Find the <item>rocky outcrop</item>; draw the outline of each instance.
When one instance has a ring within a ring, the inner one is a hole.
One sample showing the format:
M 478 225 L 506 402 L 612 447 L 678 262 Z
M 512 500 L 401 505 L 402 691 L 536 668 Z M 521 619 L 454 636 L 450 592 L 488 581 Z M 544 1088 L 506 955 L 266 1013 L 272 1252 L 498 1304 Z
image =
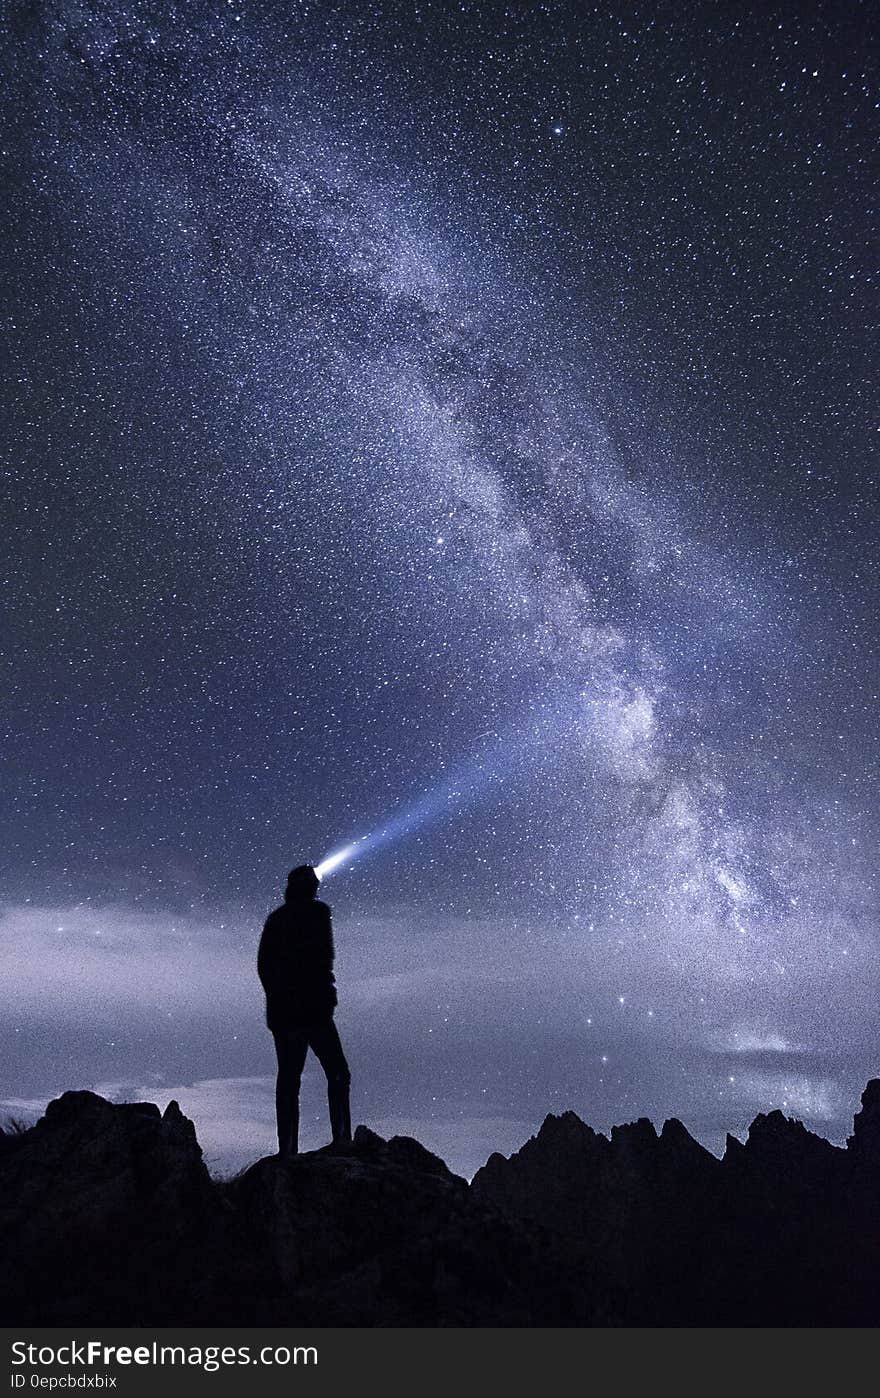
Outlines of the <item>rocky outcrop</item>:
M 210 1180 L 191 1124 L 172 1103 L 163 1115 L 151 1104 L 116 1105 L 85 1092 L 63 1094 L 30 1131 L 0 1137 L 0 1311 L 6 1324 L 105 1324 L 536 1325 L 589 1323 L 605 1314 L 563 1241 L 535 1225 L 510 1220 L 473 1196 L 466 1182 L 414 1139 L 397 1137 L 387 1141 L 361 1126 L 350 1148 L 309 1152 L 283 1164 L 274 1157 L 260 1160 L 232 1182 Z
M 861 1097 L 861 1110 L 854 1115 L 854 1132 L 847 1142 L 847 1148 L 860 1163 L 876 1172 L 880 1177 L 880 1079 L 873 1079 L 867 1085 Z
M 645 1119 L 598 1134 L 571 1112 L 547 1117 L 538 1133 L 508 1159 L 494 1154 L 469 1185 L 414 1139 L 386 1140 L 360 1126 L 350 1147 L 309 1152 L 287 1163 L 263 1158 L 230 1182 L 210 1179 L 192 1126 L 173 1102 L 163 1114 L 151 1104 L 114 1105 L 91 1093 L 66 1093 L 27 1131 L 0 1135 L 0 1309 L 6 1324 L 429 1325 L 868 1325 L 880 1318 L 880 1081 L 868 1084 L 846 1149 L 837 1148 L 776 1111 L 756 1118 L 744 1143 L 730 1138 L 722 1161 L 710 1154 L 674 1119 L 659 1132 Z
M 647 1120 L 612 1129 L 610 1139 L 598 1135 L 571 1113 L 547 1118 L 537 1134 L 509 1159 L 494 1155 L 472 1180 L 472 1192 L 510 1217 L 523 1217 L 564 1234 L 570 1246 L 599 1259 L 607 1288 L 623 1324 L 835 1325 L 876 1324 L 880 1315 L 880 1081 L 869 1082 L 846 1150 L 838 1148 L 777 1111 L 756 1117 L 743 1144 L 730 1136 L 721 1162 L 700 1146 L 677 1120 L 667 1121 L 659 1136 Z
M 414 1139 L 396 1137 L 387 1142 L 360 1126 L 350 1150 L 327 1149 L 302 1155 L 281 1168 L 275 1159 L 262 1159 L 223 1189 L 235 1221 L 233 1295 L 226 1291 L 226 1314 L 247 1323 L 346 1325 L 548 1325 L 561 1314 L 569 1318 L 584 1315 L 584 1293 L 573 1289 L 565 1245 L 539 1228 L 512 1222 L 474 1198 L 467 1184 Z M 245 1312 L 237 1288 L 241 1276 L 247 1277 L 247 1304 Z
M 650 1298 L 652 1323 L 671 1323 L 683 1305 L 681 1251 L 699 1252 L 703 1269 L 711 1264 L 713 1219 L 720 1162 L 694 1140 L 678 1120 L 667 1121 L 660 1136 L 648 1119 L 613 1128 L 609 1139 L 593 1131 L 569 1111 L 561 1117 L 548 1116 L 536 1136 L 509 1160 L 495 1154 L 472 1180 L 472 1192 L 484 1203 L 493 1204 L 508 1217 L 525 1217 L 563 1235 L 585 1257 L 600 1259 L 604 1287 L 620 1323 L 642 1323 Z
M 215 1190 L 203 1162 L 193 1126 L 173 1101 L 162 1115 L 153 1103 L 114 1105 L 92 1092 L 69 1092 L 50 1103 L 43 1118 L 29 1131 L 0 1138 L 0 1314 L 36 1324 L 77 1324 L 101 1317 L 107 1323 L 171 1323 L 190 1292 L 188 1274 L 202 1265 L 202 1245 L 217 1207 Z

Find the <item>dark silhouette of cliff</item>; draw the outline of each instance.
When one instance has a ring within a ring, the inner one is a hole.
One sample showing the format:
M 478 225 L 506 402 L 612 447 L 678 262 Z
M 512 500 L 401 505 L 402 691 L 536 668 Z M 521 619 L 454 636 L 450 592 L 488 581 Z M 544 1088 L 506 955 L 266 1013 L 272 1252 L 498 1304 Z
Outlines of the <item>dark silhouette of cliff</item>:
M 743 1144 L 730 1135 L 721 1161 L 697 1144 L 678 1120 L 667 1121 L 659 1135 L 649 1120 L 613 1128 L 609 1139 L 594 1132 L 573 1113 L 547 1117 L 539 1132 L 508 1160 L 494 1154 L 472 1180 L 472 1193 L 508 1217 L 538 1222 L 574 1242 L 579 1252 L 602 1260 L 603 1274 L 619 1323 L 655 1325 L 875 1325 L 880 1317 L 880 1079 L 867 1085 L 846 1150 L 836 1147 L 778 1111 L 756 1117 Z
M 7 1325 L 163 1324 L 316 1325 L 874 1325 L 880 1321 L 880 1079 L 869 1082 L 846 1149 L 835 1147 L 778 1112 L 756 1117 L 744 1145 L 730 1137 L 721 1161 L 701 1147 L 678 1121 L 667 1121 L 660 1133 L 645 1119 L 599 1136 L 571 1112 L 547 1117 L 537 1134 L 509 1159 L 494 1154 L 469 1185 L 412 1138 L 383 1139 L 359 1126 L 352 1146 L 311 1152 L 284 1163 L 263 1158 L 230 1182 L 210 1179 L 192 1125 L 173 1102 L 163 1114 L 151 1104 L 114 1105 L 89 1092 L 65 1092 L 33 1128 L 0 1135 L 0 1311 Z

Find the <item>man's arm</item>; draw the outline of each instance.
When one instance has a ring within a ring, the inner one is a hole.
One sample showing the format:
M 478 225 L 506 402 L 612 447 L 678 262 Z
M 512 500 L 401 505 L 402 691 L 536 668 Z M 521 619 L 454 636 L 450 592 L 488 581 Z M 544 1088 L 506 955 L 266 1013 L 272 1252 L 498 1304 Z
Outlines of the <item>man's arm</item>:
M 319 914 L 319 926 L 321 938 L 321 949 L 327 961 L 328 968 L 332 971 L 335 952 L 333 938 L 331 914 L 329 906 L 322 902 L 318 902 L 315 907 Z
M 264 989 L 268 991 L 269 987 L 269 982 L 272 978 L 273 962 L 271 943 L 271 933 L 268 920 L 264 927 L 259 944 L 257 960 L 257 968 L 258 976 Z
M 322 949 L 325 960 L 326 973 L 329 981 L 330 1001 L 334 1008 L 338 1002 L 335 978 L 333 967 L 335 953 L 330 908 L 325 904 L 321 904 L 322 914 Z

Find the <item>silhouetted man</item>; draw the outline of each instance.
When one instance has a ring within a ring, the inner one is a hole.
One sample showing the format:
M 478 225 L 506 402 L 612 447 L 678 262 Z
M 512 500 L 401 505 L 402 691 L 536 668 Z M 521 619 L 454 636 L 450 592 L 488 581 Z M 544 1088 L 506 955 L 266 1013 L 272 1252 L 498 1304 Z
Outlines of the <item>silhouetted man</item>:
M 289 873 L 284 904 L 268 915 L 258 951 L 258 973 L 266 994 L 266 1020 L 274 1039 L 278 1063 L 276 1101 L 279 1153 L 283 1158 L 298 1152 L 299 1098 L 301 1075 L 310 1046 L 326 1074 L 332 1141 L 343 1143 L 351 1140 L 349 1096 L 350 1074 L 333 1017 L 337 997 L 333 967 L 334 952 L 330 908 L 315 897 L 320 882 L 312 866 L 302 864 Z

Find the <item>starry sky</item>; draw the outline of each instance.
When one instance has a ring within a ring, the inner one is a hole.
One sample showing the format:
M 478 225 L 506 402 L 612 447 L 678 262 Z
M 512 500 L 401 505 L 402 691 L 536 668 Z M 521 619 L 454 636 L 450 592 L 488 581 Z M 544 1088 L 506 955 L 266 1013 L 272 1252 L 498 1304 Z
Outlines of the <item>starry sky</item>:
M 5 6 L 2 111 L 5 202 L 2 650 L 2 939 L 7 1005 L 0 1028 L 0 1100 L 21 1117 L 67 1086 L 163 1102 L 174 1095 L 194 1118 L 212 1169 L 232 1169 L 273 1149 L 273 1054 L 254 966 L 257 936 L 291 866 L 384 831 L 324 882 L 335 925 L 340 1030 L 352 1067 L 354 1120 L 416 1135 L 463 1173 L 523 1142 L 548 1112 L 572 1108 L 593 1125 L 676 1115 L 714 1150 L 759 1111 L 780 1107 L 839 1142 L 878 1059 L 876 414 L 870 360 L 876 318 L 878 60 L 868 4 L 310 3 L 30 0 Z M 319 1068 L 304 1080 L 304 1145 L 328 1139 Z

